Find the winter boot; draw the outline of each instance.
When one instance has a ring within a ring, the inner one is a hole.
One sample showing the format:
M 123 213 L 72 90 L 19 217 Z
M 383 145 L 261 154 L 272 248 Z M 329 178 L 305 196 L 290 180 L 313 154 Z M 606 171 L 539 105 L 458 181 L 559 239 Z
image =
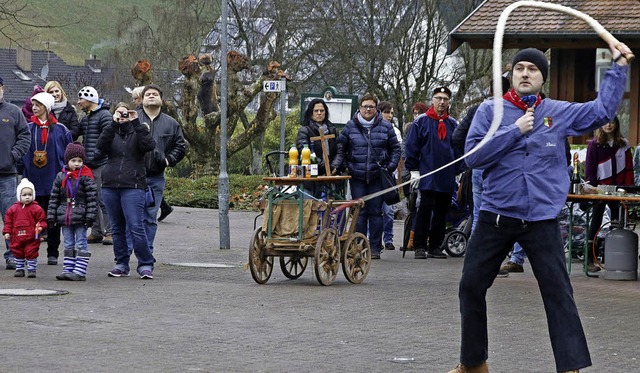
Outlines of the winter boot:
M 24 277 L 25 275 L 25 266 L 26 260 L 24 259 L 20 259 L 16 258 L 15 261 L 15 267 L 16 271 L 14 275 L 14 277 Z
M 36 278 L 37 260 L 38 262 L 37 258 L 33 259 L 28 259 L 27 262 L 27 277 L 30 278 Z
M 67 275 L 67 279 L 71 281 L 85 281 L 86 279 L 87 266 L 91 256 L 91 252 L 78 252 L 76 256 L 75 266 L 71 274 Z
M 56 279 L 61 280 L 68 280 L 68 275 L 72 273 L 75 267 L 76 263 L 76 250 L 72 249 L 64 249 L 63 265 L 63 269 L 62 273 L 56 276 Z

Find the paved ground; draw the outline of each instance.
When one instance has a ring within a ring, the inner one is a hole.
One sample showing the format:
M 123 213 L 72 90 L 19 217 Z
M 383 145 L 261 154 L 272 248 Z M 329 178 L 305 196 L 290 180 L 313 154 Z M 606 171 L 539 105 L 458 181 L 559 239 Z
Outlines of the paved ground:
M 62 268 L 40 264 L 37 279 L 16 279 L 11 271 L 0 271 L 0 288 L 32 288 L 69 290 L 69 295 L 28 297 L 0 296 L 0 308 L 5 316 L 2 331 L 4 353 L 0 363 L 0 372 L 72 372 L 79 371 L 188 372 L 446 372 L 458 362 L 460 333 L 457 291 L 462 259 L 414 260 L 410 252 L 405 259 L 398 250 L 384 252 L 381 260 L 373 263 L 368 279 L 361 285 L 349 284 L 341 273 L 331 287 L 318 285 L 310 266 L 300 280 L 286 280 L 277 265 L 267 285 L 256 285 L 248 270 L 244 270 L 255 213 L 235 212 L 230 213 L 232 250 L 218 250 L 218 211 L 212 210 L 179 208 L 161 224 L 156 242 L 156 279 L 147 282 L 136 278 L 107 278 L 113 259 L 111 246 L 90 245 L 93 255 L 86 283 L 59 282 L 54 277 Z M 490 363 L 493 372 L 554 372 L 554 366 L 541 299 L 529 266 L 523 274 L 512 274 L 508 279 L 497 279 L 489 293 Z M 609 281 L 599 278 L 588 278 L 574 269 L 571 278 L 595 365 L 585 372 L 635 372 L 639 371 L 638 333 L 640 283 Z M 230 268 L 195 268 L 167 264 L 188 262 L 227 264 Z M 401 222 L 396 222 L 396 244 L 400 243 Z

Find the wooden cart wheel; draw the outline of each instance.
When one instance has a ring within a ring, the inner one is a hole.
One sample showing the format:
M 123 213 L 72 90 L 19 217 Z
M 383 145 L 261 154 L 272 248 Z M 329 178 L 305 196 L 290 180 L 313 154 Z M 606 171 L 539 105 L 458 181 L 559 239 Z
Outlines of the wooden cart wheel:
M 371 262 L 371 251 L 369 242 L 366 236 L 363 233 L 355 232 L 343 243 L 342 264 L 343 272 L 348 281 L 355 284 L 359 284 L 364 281 L 368 274 Z
M 314 260 L 315 274 L 317 279 L 321 284 L 326 286 L 331 284 L 336 277 L 339 269 L 340 259 L 340 248 L 337 231 L 333 228 L 327 228 L 319 235 L 315 251 Z
M 307 266 L 308 258 L 296 253 L 289 257 L 281 256 L 280 259 L 280 266 L 283 273 L 287 278 L 292 279 L 296 279 L 300 277 L 304 272 Z
M 265 284 L 270 278 L 273 268 L 273 256 L 266 256 L 266 234 L 262 231 L 262 227 L 258 227 L 255 231 L 250 243 L 249 254 L 249 265 L 252 277 L 257 284 Z

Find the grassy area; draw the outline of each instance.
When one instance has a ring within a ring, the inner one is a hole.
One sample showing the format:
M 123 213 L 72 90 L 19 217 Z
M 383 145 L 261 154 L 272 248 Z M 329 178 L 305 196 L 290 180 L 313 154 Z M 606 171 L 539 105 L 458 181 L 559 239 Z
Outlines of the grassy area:
M 195 180 L 183 178 L 166 177 L 166 184 L 165 197 L 169 204 L 179 206 L 205 208 L 218 208 L 218 178 L 213 176 L 208 177 L 203 177 Z M 264 184 L 261 176 L 229 175 L 230 203 L 230 209 L 239 210 L 256 210 L 251 204 L 263 195 L 260 186 Z
M 149 20 L 153 19 L 151 13 L 153 5 L 158 5 L 159 1 L 147 0 L 137 0 L 133 2 L 126 0 L 112 0 L 108 2 L 93 0 L 76 1 L 64 0 L 55 1 L 47 0 L 29 0 L 27 6 L 23 12 L 23 16 L 28 17 L 27 21 L 35 24 L 68 25 L 63 27 L 45 28 L 26 28 L 25 31 L 35 36 L 24 43 L 32 49 L 46 49 L 48 42 L 49 48 L 69 64 L 78 65 L 84 64 L 84 60 L 91 54 L 97 54 L 98 58 L 102 57 L 100 52 L 101 48 L 112 44 L 116 38 L 115 32 L 118 15 L 131 10 L 134 5 L 140 9 L 148 9 Z M 0 47 L 16 47 L 4 38 L 0 38 Z

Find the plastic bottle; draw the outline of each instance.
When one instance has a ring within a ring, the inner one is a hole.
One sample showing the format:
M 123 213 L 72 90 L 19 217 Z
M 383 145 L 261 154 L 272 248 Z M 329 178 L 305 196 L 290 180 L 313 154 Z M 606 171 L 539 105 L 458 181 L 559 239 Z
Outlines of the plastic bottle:
M 295 145 L 292 145 L 292 146 L 289 151 L 289 177 L 294 177 L 294 178 L 298 176 L 298 151 Z
M 318 175 L 318 167 L 317 158 L 315 152 L 312 151 L 311 154 L 310 159 L 311 157 L 311 162 L 310 169 L 311 177 L 317 177 Z
M 311 172 L 310 168 L 311 162 L 311 151 L 306 143 L 305 145 L 304 143 L 303 148 L 301 153 L 302 159 L 301 163 L 304 174 L 302 175 L 306 178 L 310 178 L 311 176 Z

